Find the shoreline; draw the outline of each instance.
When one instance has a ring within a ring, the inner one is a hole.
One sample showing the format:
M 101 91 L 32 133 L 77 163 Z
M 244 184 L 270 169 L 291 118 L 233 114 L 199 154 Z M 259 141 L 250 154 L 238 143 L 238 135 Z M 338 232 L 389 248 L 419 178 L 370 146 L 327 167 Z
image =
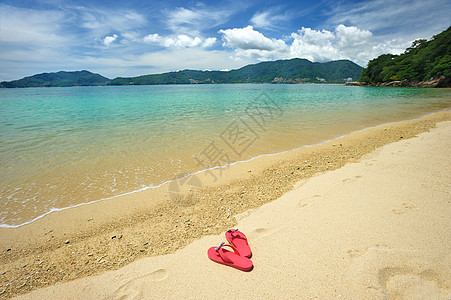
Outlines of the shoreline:
M 29 225 L 53 213 L 59 213 L 57 212 L 68 210 L 87 205 L 89 205 L 122 197 L 135 194 L 154 189 L 158 189 L 176 182 L 178 181 L 182 181 L 192 176 L 200 175 L 212 171 L 226 169 L 234 166 L 240 164 L 251 162 L 257 159 L 279 155 L 297 151 L 306 148 L 319 146 L 329 142 L 341 139 L 349 135 L 381 126 L 393 124 L 400 122 L 419 120 L 434 114 L 449 111 L 446 109 L 441 111 L 433 112 L 411 119 L 406 120 L 389 122 L 363 128 L 364 129 L 357 129 L 334 138 L 324 140 L 314 144 L 309 144 L 291 149 L 273 153 L 268 153 L 255 156 L 245 160 L 233 162 L 224 166 L 217 166 L 193 172 L 194 173 L 183 173 L 184 177 L 165 181 L 156 185 L 147 186 L 140 189 L 124 193 L 109 197 L 91 201 L 90 202 L 82 203 L 60 208 L 53 208 L 49 211 L 42 214 L 29 221 L 16 225 L 4 224 L 0 224 L 0 228 L 11 229 L 19 228 L 23 226 Z
M 0 255 L 2 263 L 0 267 L 0 295 L 8 297 L 21 294 L 62 281 L 67 281 L 119 268 L 139 258 L 171 253 L 206 235 L 217 234 L 223 230 L 236 224 L 234 216 L 277 199 L 293 188 L 298 181 L 307 179 L 317 174 L 338 169 L 351 162 L 355 162 L 363 156 L 386 144 L 413 137 L 434 127 L 436 123 L 451 119 L 450 110 L 424 116 L 419 119 L 385 124 L 354 132 L 342 137 L 311 146 L 307 146 L 277 154 L 270 154 L 228 167 L 216 182 L 202 173 L 202 190 L 192 189 L 180 190 L 176 198 L 170 200 L 168 186 L 123 196 L 50 214 L 30 224 L 17 228 L 0 228 Z
M 450 134 L 451 121 L 438 123 L 436 127 L 411 139 L 405 139 L 386 145 L 339 169 L 321 174 L 297 183 L 291 190 L 276 200 L 236 216 L 238 228 L 247 235 L 253 254 L 254 270 L 243 272 L 211 262 L 207 257 L 206 250 L 224 240 L 224 232 L 201 238 L 172 254 L 143 258 L 117 270 L 52 286 L 18 297 L 18 299 L 148 299 L 170 299 L 191 298 L 212 299 L 222 297 L 258 299 L 269 298 L 311 299 L 315 298 L 370 299 L 449 299 L 451 295 L 450 251 L 447 246 L 450 208 L 449 193 Z
M 358 81 L 354 82 L 348 82 L 344 84 L 347 86 L 356 86 L 379 87 L 400 87 L 423 88 L 451 88 L 451 78 L 443 76 L 437 78 L 433 78 L 428 81 L 410 81 L 406 80 L 400 81 L 399 80 L 395 81 L 383 82 L 371 83 Z

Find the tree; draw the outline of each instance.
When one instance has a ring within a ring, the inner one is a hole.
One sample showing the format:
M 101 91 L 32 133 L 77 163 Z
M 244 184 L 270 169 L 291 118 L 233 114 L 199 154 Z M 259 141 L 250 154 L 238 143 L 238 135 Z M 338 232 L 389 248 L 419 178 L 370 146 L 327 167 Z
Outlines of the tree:
M 451 76 L 451 27 L 441 33 L 434 36 L 428 41 L 423 39 L 418 39 L 413 42 L 411 47 L 407 48 L 404 53 L 400 55 L 384 54 L 374 59 L 369 62 L 367 68 L 363 69 L 360 80 L 371 83 L 386 82 L 396 80 L 400 80 L 419 81 L 428 80 L 432 77 L 437 78 L 443 75 L 449 77 Z

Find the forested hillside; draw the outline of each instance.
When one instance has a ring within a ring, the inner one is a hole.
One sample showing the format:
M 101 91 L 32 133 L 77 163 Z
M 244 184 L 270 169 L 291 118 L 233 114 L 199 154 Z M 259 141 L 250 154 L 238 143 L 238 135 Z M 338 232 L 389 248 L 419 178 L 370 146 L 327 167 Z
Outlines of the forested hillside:
M 392 81 L 409 81 L 413 82 L 426 81 L 432 78 L 438 78 L 442 76 L 451 77 L 451 26 L 448 29 L 432 37 L 429 41 L 422 39 L 414 41 L 411 47 L 407 48 L 404 53 L 398 55 L 384 54 L 370 61 L 367 68 L 363 69 L 362 75 L 359 81 L 373 84 Z
M 0 87 L 7 88 L 15 88 L 38 87 L 59 87 L 82 86 L 92 86 L 103 85 L 107 84 L 111 80 L 98 74 L 95 74 L 88 71 L 82 70 L 84 71 L 66 72 L 62 71 L 54 73 L 44 73 L 31 76 L 18 80 L 7 82 L 1 82 Z
M 329 61 L 325 63 L 311 62 L 305 59 L 294 58 L 295 59 L 264 62 L 246 66 L 236 70 L 226 71 L 203 71 L 187 70 L 158 74 L 147 75 L 129 78 L 116 78 L 108 84 L 115 85 L 137 85 L 170 84 L 205 83 L 275 83 L 324 82 L 344 83 L 350 77 L 356 79 L 360 77 L 362 68 L 356 64 L 348 60 Z
M 356 79 L 360 77 L 363 68 L 348 60 L 341 60 L 322 63 L 314 63 L 304 59 L 295 58 L 295 59 L 264 62 L 246 66 L 236 70 L 226 71 L 210 71 L 188 70 L 158 74 L 154 74 L 135 77 L 121 77 L 111 80 L 98 74 L 95 74 L 88 71 L 44 73 L 31 76 L 18 80 L 7 82 L 1 82 L 0 87 L 7 88 L 46 87 L 87 86 L 110 85 L 150 85 L 173 84 L 202 84 L 225 83 L 313 83 L 317 82 L 326 83 L 343 83 L 350 78 Z

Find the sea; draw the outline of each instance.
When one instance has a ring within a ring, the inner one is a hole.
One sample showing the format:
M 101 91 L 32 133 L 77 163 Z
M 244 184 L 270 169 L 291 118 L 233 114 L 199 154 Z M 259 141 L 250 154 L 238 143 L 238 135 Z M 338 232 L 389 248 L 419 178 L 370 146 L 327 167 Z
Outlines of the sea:
M 13 228 L 28 224 L 53 212 L 158 187 L 184 178 L 188 175 L 222 168 L 265 155 L 271 155 L 334 139 L 362 129 L 396 121 L 418 118 L 431 113 L 448 109 L 451 105 L 451 89 L 391 88 L 361 87 L 320 84 L 275 85 L 271 84 L 223 84 L 217 85 L 178 85 L 0 89 L 0 227 Z M 211 176 L 220 176 L 220 171 Z

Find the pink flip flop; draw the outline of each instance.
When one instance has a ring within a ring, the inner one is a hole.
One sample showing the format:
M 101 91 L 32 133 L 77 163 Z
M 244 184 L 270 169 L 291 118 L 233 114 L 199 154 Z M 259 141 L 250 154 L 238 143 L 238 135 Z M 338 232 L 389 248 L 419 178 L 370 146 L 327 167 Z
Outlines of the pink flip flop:
M 213 261 L 222 264 L 244 271 L 248 271 L 252 269 L 253 265 L 252 261 L 245 257 L 240 255 L 239 251 L 234 247 L 230 245 L 225 245 L 223 241 L 218 247 L 212 247 L 208 249 L 208 257 Z M 223 248 L 227 246 L 232 248 L 233 252 Z
M 248 241 L 245 235 L 237 229 L 229 229 L 225 234 L 227 241 L 231 244 L 239 251 L 240 255 L 250 258 L 252 254 Z

